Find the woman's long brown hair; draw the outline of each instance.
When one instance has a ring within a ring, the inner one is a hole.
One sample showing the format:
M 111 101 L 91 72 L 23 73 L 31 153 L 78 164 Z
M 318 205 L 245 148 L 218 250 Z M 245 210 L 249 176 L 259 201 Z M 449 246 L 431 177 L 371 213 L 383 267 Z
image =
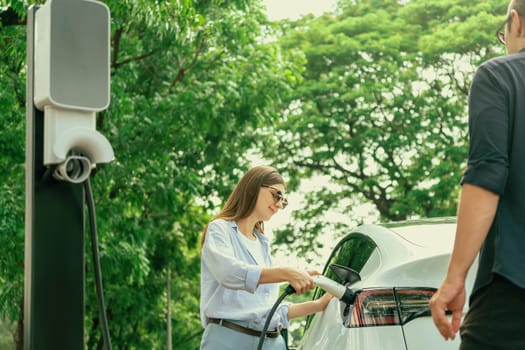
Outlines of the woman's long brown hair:
M 251 214 L 255 207 L 261 186 L 269 186 L 279 184 L 284 185 L 284 180 L 275 168 L 267 166 L 257 166 L 250 169 L 240 180 L 228 198 L 220 213 L 213 218 L 210 222 L 216 219 L 233 220 L 238 220 L 247 217 Z M 255 226 L 260 232 L 264 233 L 264 226 L 262 221 L 258 221 Z M 209 222 L 204 228 L 201 240 L 201 248 L 204 243 Z

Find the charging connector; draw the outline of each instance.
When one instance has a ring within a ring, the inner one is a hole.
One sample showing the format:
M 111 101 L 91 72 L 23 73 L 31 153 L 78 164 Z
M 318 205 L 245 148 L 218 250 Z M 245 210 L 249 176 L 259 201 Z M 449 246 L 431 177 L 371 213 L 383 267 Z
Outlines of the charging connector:
M 334 281 L 329 278 L 322 275 L 316 275 L 311 277 L 317 286 L 324 290 L 343 302 L 347 304 L 351 304 L 355 301 L 356 294 L 354 291 L 347 287 Z

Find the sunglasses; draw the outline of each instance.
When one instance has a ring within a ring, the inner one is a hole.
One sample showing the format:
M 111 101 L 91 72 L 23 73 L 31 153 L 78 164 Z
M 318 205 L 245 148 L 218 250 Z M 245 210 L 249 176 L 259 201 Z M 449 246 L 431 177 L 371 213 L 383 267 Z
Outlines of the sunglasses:
M 261 187 L 268 188 L 269 188 L 276 191 L 271 193 L 275 201 L 275 203 L 281 202 L 282 207 L 283 209 L 287 207 L 288 203 L 288 202 L 287 198 L 285 198 L 280 190 L 274 187 L 267 185 L 261 185 Z

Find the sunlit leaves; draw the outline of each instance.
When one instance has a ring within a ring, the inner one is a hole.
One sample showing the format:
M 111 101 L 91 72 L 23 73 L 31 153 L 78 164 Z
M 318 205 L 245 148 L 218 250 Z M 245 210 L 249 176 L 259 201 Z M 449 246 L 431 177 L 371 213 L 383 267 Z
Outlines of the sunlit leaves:
M 111 13 L 111 106 L 96 115 L 97 129 L 107 137 L 115 152 L 115 162 L 98 166 L 92 178 L 96 201 L 101 261 L 112 342 L 121 348 L 158 349 L 165 347 L 167 297 L 173 298 L 173 342 L 184 348 L 197 348 L 202 330 L 198 317 L 199 239 L 204 224 L 248 165 L 247 151 L 255 147 L 258 129 L 279 121 L 282 103 L 299 81 L 303 56 L 295 50 L 284 50 L 265 38 L 274 28 L 266 19 L 259 0 L 216 0 L 208 1 L 170 0 L 107 1 Z M 24 21 L 26 1 L 9 0 L 16 23 L 0 27 L 0 109 L 4 126 L 0 132 L 0 166 L 5 176 L 0 188 L 0 203 L 2 238 L 0 265 L 0 314 L 15 320 L 21 314 L 19 307 L 23 293 L 24 180 L 25 30 Z M 90 254 L 86 248 L 86 344 L 89 349 L 96 348 L 100 338 Z M 172 294 L 167 296 L 168 273 L 171 278 Z M 0 8 L 0 15 L 4 10 L 5 0 Z
M 285 34 L 280 42 L 283 47 L 301 47 L 307 59 L 304 81 L 290 98 L 283 122 L 265 140 L 267 157 L 278 158 L 283 169 L 289 170 L 295 186 L 300 178 L 323 175 L 330 179 L 331 185 L 309 195 L 304 209 L 294 215 L 296 222 L 277 234 L 279 240 L 287 241 L 304 253 L 316 244 L 319 234 L 328 232 L 335 223 L 328 219 L 327 213 L 334 212 L 347 217 L 346 223 L 357 223 L 362 219 L 353 210 L 358 203 L 370 203 L 375 207 L 381 220 L 400 220 L 412 217 L 454 215 L 460 179 L 466 157 L 466 101 L 471 78 L 477 64 L 502 52 L 495 39 L 494 32 L 505 5 L 494 1 L 475 3 L 460 0 L 424 1 L 343 1 L 338 2 L 338 13 L 317 18 L 305 18 L 283 26 Z

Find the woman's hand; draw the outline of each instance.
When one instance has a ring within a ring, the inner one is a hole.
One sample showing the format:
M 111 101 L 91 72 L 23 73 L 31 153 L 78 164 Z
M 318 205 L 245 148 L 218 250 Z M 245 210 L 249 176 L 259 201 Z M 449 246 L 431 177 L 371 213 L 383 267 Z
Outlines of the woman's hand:
M 314 288 L 315 284 L 311 276 L 310 272 L 301 271 L 293 268 L 287 268 L 287 276 L 286 278 L 291 286 L 296 290 L 296 294 L 302 294 Z
M 319 306 L 318 312 L 321 311 L 325 311 L 329 303 L 334 297 L 333 295 L 329 293 L 325 293 L 323 296 L 316 300 Z
M 311 314 L 323 311 L 325 310 L 328 304 L 333 297 L 330 293 L 325 293 L 323 296 L 316 300 L 310 301 L 305 302 L 297 304 L 290 304 L 288 307 L 288 319 L 305 316 Z

